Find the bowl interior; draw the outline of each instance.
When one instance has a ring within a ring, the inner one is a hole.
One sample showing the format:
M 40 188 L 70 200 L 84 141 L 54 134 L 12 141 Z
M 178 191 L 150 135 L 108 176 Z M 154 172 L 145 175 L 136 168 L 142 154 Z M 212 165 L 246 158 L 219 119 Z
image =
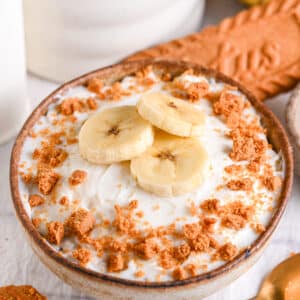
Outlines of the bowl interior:
M 211 280 L 214 278 L 232 270 L 236 266 L 244 262 L 253 254 L 266 244 L 272 233 L 276 227 L 284 211 L 291 188 L 293 176 L 293 164 L 290 145 L 285 131 L 280 123 L 270 110 L 262 103 L 258 101 L 242 86 L 238 83 L 220 73 L 213 71 L 192 63 L 174 61 L 150 60 L 137 61 L 119 64 L 91 72 L 67 83 L 63 85 L 43 100 L 40 104 L 33 112 L 24 125 L 17 138 L 12 152 L 10 170 L 10 180 L 12 197 L 17 216 L 28 234 L 36 245 L 51 258 L 76 272 L 79 272 L 97 279 L 131 286 L 159 288 L 166 288 L 175 286 L 179 286 Z M 196 72 L 212 77 L 214 77 L 218 80 L 237 87 L 248 99 L 260 114 L 263 124 L 267 128 L 269 141 L 273 145 L 277 152 L 281 152 L 284 159 L 285 167 L 285 177 L 283 181 L 282 191 L 278 202 L 278 206 L 272 217 L 266 230 L 248 249 L 241 253 L 233 260 L 212 271 L 193 277 L 179 281 L 153 282 L 143 282 L 124 279 L 96 272 L 80 266 L 59 255 L 36 230 L 26 212 L 21 200 L 18 182 L 18 165 L 23 144 L 31 129 L 39 117 L 47 112 L 48 105 L 57 101 L 57 95 L 70 88 L 80 85 L 85 85 L 89 79 L 95 76 L 100 78 L 105 82 L 111 83 L 137 71 L 148 65 L 152 65 L 154 69 L 167 71 L 173 75 L 177 75 L 188 69 L 192 69 Z

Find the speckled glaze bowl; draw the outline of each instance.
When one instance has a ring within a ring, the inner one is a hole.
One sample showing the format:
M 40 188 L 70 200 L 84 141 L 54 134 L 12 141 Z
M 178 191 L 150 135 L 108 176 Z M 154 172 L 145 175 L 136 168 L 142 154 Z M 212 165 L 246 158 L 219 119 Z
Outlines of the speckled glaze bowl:
M 217 291 L 240 276 L 255 263 L 262 253 L 277 226 L 286 206 L 292 185 L 293 175 L 293 164 L 291 147 L 283 127 L 270 110 L 262 103 L 258 101 L 243 87 L 229 78 L 212 70 L 207 69 L 195 64 L 175 61 L 145 60 L 119 64 L 91 72 L 63 85 L 46 98 L 33 112 L 18 135 L 12 152 L 11 161 L 10 178 L 12 197 L 17 216 L 24 229 L 27 239 L 36 254 L 45 265 L 61 279 L 75 288 L 100 299 L 117 300 L 139 299 L 148 300 L 168 299 L 181 300 L 198 300 Z M 285 176 L 277 208 L 274 213 L 266 230 L 249 248 L 240 254 L 233 260 L 214 270 L 185 280 L 162 282 L 145 282 L 122 279 L 86 269 L 66 259 L 57 253 L 53 249 L 34 227 L 22 204 L 18 183 L 18 165 L 23 144 L 31 129 L 39 117 L 47 111 L 48 106 L 56 101 L 56 95 L 69 88 L 84 84 L 93 76 L 99 77 L 105 82 L 112 82 L 141 69 L 150 64 L 156 69 L 160 69 L 176 75 L 190 68 L 236 87 L 247 96 L 249 100 L 260 114 L 264 125 L 268 131 L 268 138 L 270 142 L 277 151 L 281 151 L 285 164 Z

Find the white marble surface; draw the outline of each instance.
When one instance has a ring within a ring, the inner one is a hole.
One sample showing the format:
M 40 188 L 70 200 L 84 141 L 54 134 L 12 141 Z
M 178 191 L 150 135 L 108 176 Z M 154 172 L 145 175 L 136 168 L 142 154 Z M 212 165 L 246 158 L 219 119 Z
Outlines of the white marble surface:
M 12 206 L 8 180 L 9 176 L 9 163 L 10 153 L 13 141 L 11 141 L 5 145 L 0 146 L 0 164 L 1 168 L 0 179 L 0 218 L 1 222 L 0 231 L 0 285 L 15 284 L 29 284 L 33 285 L 46 295 L 51 300 L 60 300 L 91 299 L 81 294 L 64 283 L 57 278 L 45 267 L 41 264 L 25 241 L 22 230 L 15 217 Z M 277 230 L 273 236 L 270 244 L 257 264 L 232 284 L 213 295 L 207 298 L 207 300 L 217 300 L 221 299 L 238 300 L 244 300 L 254 296 L 263 277 L 267 273 L 279 262 L 285 258 L 293 251 L 295 252 L 300 251 L 300 242 L 299 238 L 300 226 L 299 220 L 300 204 L 300 178 L 296 177 L 294 182 L 293 191 L 285 214 Z M 232 0 L 208 0 L 204 25 L 215 23 L 226 16 L 231 15 L 243 7 Z M 32 107 L 36 105 L 58 85 L 45 81 L 30 74 L 28 76 L 28 85 L 29 93 L 32 103 Z M 284 123 L 284 111 L 288 95 L 286 94 L 267 101 L 267 104 Z

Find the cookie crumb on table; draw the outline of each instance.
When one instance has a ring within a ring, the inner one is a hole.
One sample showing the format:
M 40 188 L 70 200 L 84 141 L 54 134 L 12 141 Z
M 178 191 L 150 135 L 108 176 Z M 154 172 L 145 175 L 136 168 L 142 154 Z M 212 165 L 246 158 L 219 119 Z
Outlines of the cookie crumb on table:
M 3 300 L 47 300 L 47 298 L 38 292 L 36 289 L 29 285 L 19 286 L 9 285 L 11 286 L 8 286 L 0 287 L 0 299 Z

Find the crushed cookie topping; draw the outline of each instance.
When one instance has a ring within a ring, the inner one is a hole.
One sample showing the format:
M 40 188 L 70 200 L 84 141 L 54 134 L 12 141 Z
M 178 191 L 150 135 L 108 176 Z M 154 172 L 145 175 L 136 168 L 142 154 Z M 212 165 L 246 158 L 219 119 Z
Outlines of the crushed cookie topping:
M 70 205 L 69 204 L 69 200 L 68 197 L 64 196 L 59 200 L 59 202 L 60 204 L 66 206 Z
M 138 278 L 140 278 L 145 276 L 145 272 L 141 270 L 140 270 L 136 272 L 135 272 L 134 276 Z
M 92 78 L 88 81 L 87 90 L 88 88 L 88 90 L 97 94 L 101 93 L 101 90 L 104 86 L 103 82 L 98 78 L 94 77 Z
M 118 205 L 115 205 L 115 219 L 113 223 L 116 228 L 120 233 L 127 234 L 134 234 L 135 227 L 135 223 L 132 219 L 133 214 L 133 210 L 137 208 L 137 203 L 139 203 L 135 200 L 131 201 L 128 207 L 129 208 L 123 208 Z
M 86 101 L 87 105 L 90 110 L 96 110 L 98 107 L 98 105 L 95 99 L 91 97 L 89 97 Z
M 180 261 L 185 261 L 183 260 L 187 259 L 190 254 L 191 250 L 190 245 L 189 247 L 188 243 L 184 243 L 174 248 L 174 257 Z
M 226 243 L 226 244 L 219 248 L 218 252 L 217 252 L 220 258 L 225 261 L 229 261 L 233 259 L 238 253 L 238 250 L 236 246 L 231 243 Z
M 174 279 L 177 280 L 182 280 L 186 278 L 186 272 L 182 267 L 178 267 L 174 269 L 172 274 Z
M 249 178 L 240 178 L 242 179 L 232 180 L 231 180 L 226 184 L 229 189 L 236 191 L 242 190 L 245 191 L 251 191 L 252 189 L 253 183 L 251 179 Z
M 88 211 L 82 208 L 80 208 L 71 214 L 67 220 L 65 221 L 65 225 L 69 232 L 81 236 L 92 230 L 95 224 L 95 219 L 91 212 Z
M 232 229 L 238 230 L 244 228 L 246 224 L 246 220 L 239 215 L 231 214 L 227 214 L 223 216 L 222 221 L 222 225 L 225 227 Z
M 266 188 L 271 191 L 274 191 L 278 190 L 281 186 L 282 185 L 282 181 L 280 177 L 276 176 L 270 176 L 272 177 L 267 177 L 263 178 L 263 183 Z
M 116 253 L 118 254 L 113 254 L 109 255 L 107 262 L 107 268 L 108 272 L 119 272 L 125 269 L 126 267 L 126 260 L 122 254 L 120 253 Z
M 82 170 L 75 170 L 71 175 L 68 180 L 68 181 L 71 186 L 75 186 L 80 184 L 84 182 L 87 176 L 87 172 Z
M 37 175 L 37 181 L 38 187 L 40 192 L 45 195 L 49 195 L 53 189 L 60 177 L 60 175 L 52 170 L 52 169 L 46 166 L 39 166 L 39 167 Z
M 241 97 L 234 94 L 230 93 L 225 90 L 221 93 L 219 99 L 213 103 L 214 114 L 219 115 L 223 115 L 229 128 L 234 128 L 238 126 L 240 121 L 240 117 L 245 107 L 243 99 Z
M 217 199 L 210 199 L 203 201 L 200 206 L 201 209 L 210 214 L 217 214 L 219 212 L 220 206 L 220 201 Z
M 250 160 L 250 161 L 256 158 L 264 155 L 268 147 L 267 142 L 257 137 L 256 134 L 250 131 L 245 128 L 240 127 L 231 131 L 230 135 L 233 141 L 233 147 L 231 152 L 229 155 L 231 159 L 235 161 Z
M 34 226 L 34 227 L 38 228 L 42 222 L 42 219 L 40 218 L 32 218 L 32 223 Z
M 38 163 L 41 164 L 46 165 L 52 168 L 54 168 L 60 165 L 64 162 L 68 155 L 66 151 L 61 148 L 58 148 L 53 145 L 45 143 L 44 143 L 40 149 L 36 149 L 33 153 L 33 158 L 34 160 L 38 160 Z
M 252 222 L 251 227 L 259 234 L 263 234 L 261 233 L 265 232 L 266 229 L 264 225 L 262 224 L 257 223 L 253 224 Z
M 60 222 L 51 222 L 47 224 L 47 229 L 48 231 L 47 236 L 47 240 L 51 243 L 58 245 L 60 244 L 64 236 L 64 224 Z
M 186 100 L 193 102 L 199 101 L 202 98 L 206 96 L 209 92 L 209 85 L 206 81 L 194 82 L 190 83 L 184 80 L 178 80 L 174 79 L 170 86 L 171 87 L 173 96 Z
M 229 174 L 234 174 L 234 175 L 239 173 L 243 170 L 243 166 L 239 165 L 228 165 L 230 166 L 226 166 L 224 169 L 226 173 L 227 172 Z
M 73 258 L 74 258 L 79 261 L 80 264 L 84 266 L 91 260 L 91 253 L 88 249 L 82 248 L 81 248 L 74 250 L 72 253 Z
M 225 117 L 229 117 L 233 112 L 236 113 L 241 114 L 244 108 L 244 102 L 241 97 L 234 94 L 230 93 L 225 90 L 226 91 L 222 92 L 218 100 L 213 104 L 214 112 L 218 115 L 222 115 Z
M 83 111 L 85 106 L 83 101 L 81 99 L 77 98 L 67 98 L 69 99 L 65 99 L 61 104 L 60 103 L 59 110 L 62 115 L 69 116 L 73 114 L 75 112 L 81 112 Z
M 158 247 L 154 240 L 150 238 L 148 238 L 136 244 L 134 248 L 137 255 L 142 258 L 148 260 L 146 259 L 150 259 L 156 255 L 158 250 Z
M 31 207 L 35 207 L 41 205 L 45 203 L 45 199 L 39 195 L 37 194 L 32 194 L 34 195 L 30 195 L 29 198 L 29 203 Z

